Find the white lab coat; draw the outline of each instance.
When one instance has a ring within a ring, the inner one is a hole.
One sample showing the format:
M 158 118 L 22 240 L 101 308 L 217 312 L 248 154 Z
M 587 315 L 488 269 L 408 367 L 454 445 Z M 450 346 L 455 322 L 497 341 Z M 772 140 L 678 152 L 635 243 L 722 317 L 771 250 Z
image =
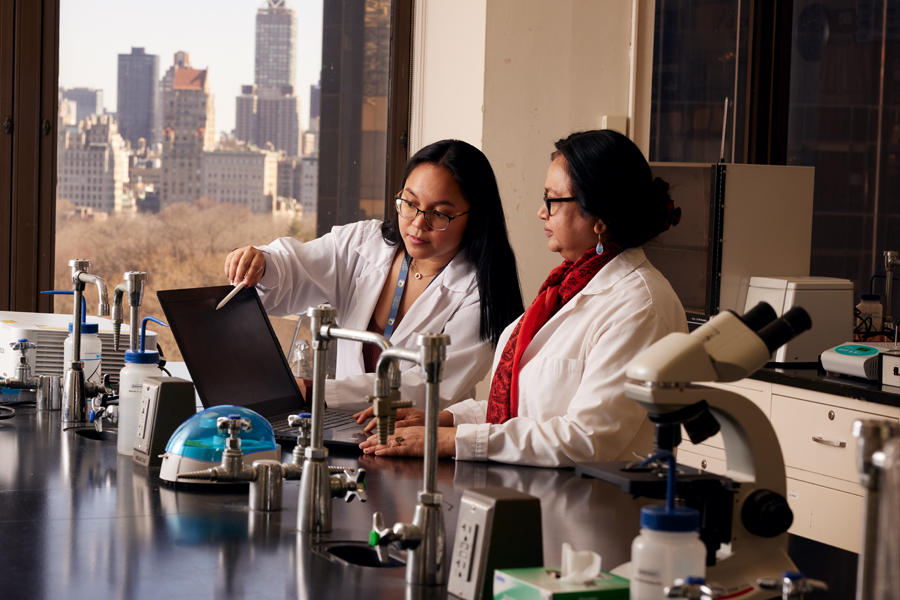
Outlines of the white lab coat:
M 653 427 L 642 407 L 624 395 L 627 365 L 641 351 L 671 332 L 688 332 L 684 309 L 668 281 L 648 262 L 641 248 L 632 248 L 623 252 L 602 268 L 581 292 L 573 298 L 537 332 L 520 360 L 518 417 L 499 425 L 486 423 L 487 401 L 466 400 L 450 408 L 456 427 L 456 460 L 493 460 L 508 463 L 553 467 L 573 466 L 576 462 L 632 459 L 634 450 L 647 454 L 652 448 Z M 501 335 L 498 348 L 504 347 L 516 324 L 512 322 Z M 496 369 L 502 350 L 497 350 L 492 371 Z
M 381 236 L 381 221 L 364 221 L 334 228 L 330 233 L 304 244 L 292 238 L 282 238 L 260 249 L 267 253 L 265 274 L 258 286 L 263 305 L 270 314 L 281 316 L 305 312 L 310 307 L 327 301 L 337 309 L 338 326 L 366 331 L 398 248 L 389 246 Z M 474 268 L 459 252 L 434 280 L 410 308 L 393 332 L 390 341 L 395 346 L 417 349 L 416 338 L 420 333 L 443 333 L 451 336 L 440 389 L 441 409 L 473 395 L 475 385 L 484 378 L 490 367 L 491 345 L 479 340 L 480 300 Z M 365 373 L 360 343 L 339 339 L 335 380 L 326 380 L 325 399 L 329 406 L 350 410 L 362 410 L 368 407 L 365 397 L 373 393 L 374 374 Z M 420 367 L 404 360 L 400 365 L 402 374 L 401 397 L 424 409 L 425 388 Z

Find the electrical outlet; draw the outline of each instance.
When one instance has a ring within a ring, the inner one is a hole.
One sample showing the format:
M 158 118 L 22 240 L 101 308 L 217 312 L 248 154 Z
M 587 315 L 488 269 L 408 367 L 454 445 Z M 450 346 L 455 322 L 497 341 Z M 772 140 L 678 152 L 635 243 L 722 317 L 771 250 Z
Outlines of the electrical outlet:
M 469 520 L 463 520 L 459 525 L 458 529 L 460 538 L 455 544 L 455 551 L 454 560 L 452 564 L 457 578 L 461 581 L 470 582 L 472 578 L 472 558 L 477 540 L 478 528 L 478 524 Z

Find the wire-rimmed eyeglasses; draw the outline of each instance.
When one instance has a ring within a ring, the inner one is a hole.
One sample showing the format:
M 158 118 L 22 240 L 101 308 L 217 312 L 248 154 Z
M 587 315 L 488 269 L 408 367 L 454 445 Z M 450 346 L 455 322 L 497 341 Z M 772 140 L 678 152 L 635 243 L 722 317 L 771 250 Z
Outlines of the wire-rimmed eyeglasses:
M 448 228 L 452 220 L 456 219 L 468 213 L 468 211 L 452 217 L 440 212 L 431 210 L 421 210 L 408 201 L 399 196 L 395 197 L 396 207 L 398 214 L 405 219 L 412 221 L 421 213 L 424 217 L 424 219 L 429 228 L 436 231 L 442 231 Z

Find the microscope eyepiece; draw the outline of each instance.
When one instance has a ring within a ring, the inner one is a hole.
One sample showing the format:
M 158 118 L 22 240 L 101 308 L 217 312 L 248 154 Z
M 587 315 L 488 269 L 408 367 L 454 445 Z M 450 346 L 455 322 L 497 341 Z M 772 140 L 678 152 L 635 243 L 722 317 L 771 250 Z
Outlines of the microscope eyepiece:
M 738 317 L 748 328 L 755 332 L 759 332 L 763 328 L 777 319 L 777 315 L 773 308 L 766 302 L 759 302 L 758 304 L 743 315 Z
M 794 307 L 787 312 L 780 318 L 770 323 L 756 332 L 766 345 L 770 353 L 774 351 L 798 335 L 811 328 L 812 324 L 811 320 L 807 312 L 801 307 Z

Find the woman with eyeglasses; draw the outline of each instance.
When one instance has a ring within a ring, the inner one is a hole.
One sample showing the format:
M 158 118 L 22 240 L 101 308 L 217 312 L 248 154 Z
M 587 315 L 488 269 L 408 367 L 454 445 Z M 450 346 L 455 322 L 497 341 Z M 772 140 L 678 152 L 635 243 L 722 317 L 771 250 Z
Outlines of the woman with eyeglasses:
M 382 333 L 396 346 L 415 348 L 418 333 L 446 333 L 450 338 L 441 387 L 442 408 L 470 396 L 489 370 L 492 351 L 505 327 L 523 311 L 515 257 L 508 241 L 504 214 L 494 173 L 483 152 L 459 140 L 443 140 L 423 148 L 409 160 L 391 212 L 384 222 L 371 220 L 336 227 L 328 234 L 304 244 L 292 238 L 282 238 L 267 246 L 238 248 L 226 257 L 225 274 L 233 284 L 242 281 L 257 288 L 267 312 L 279 316 L 299 313 L 326 301 L 336 308 L 339 326 Z M 364 397 L 371 394 L 380 348 L 339 339 L 336 380 L 326 380 L 325 402 L 351 411 L 368 407 Z M 424 384 L 416 364 L 401 362 L 401 396 L 421 406 L 424 401 Z
M 563 264 L 553 269 L 525 314 L 502 333 L 495 355 L 489 399 L 480 401 L 467 399 L 439 413 L 438 453 L 461 460 L 486 460 L 561 468 L 585 461 L 629 460 L 635 452 L 646 454 L 652 450 L 653 428 L 643 408 L 624 396 L 627 365 L 638 353 L 671 332 L 688 332 L 684 309 L 666 278 L 648 262 L 641 246 L 680 221 L 681 211 L 673 206 L 666 182 L 652 177 L 650 167 L 638 148 L 624 136 L 609 130 L 576 133 L 556 142 L 538 214 L 550 250 L 561 254 Z M 383 456 L 416 456 L 424 453 L 424 412 L 416 409 L 400 409 L 395 432 L 386 445 L 378 445 L 375 435 L 361 445 L 365 453 Z M 370 410 L 359 414 L 360 421 L 372 414 Z

